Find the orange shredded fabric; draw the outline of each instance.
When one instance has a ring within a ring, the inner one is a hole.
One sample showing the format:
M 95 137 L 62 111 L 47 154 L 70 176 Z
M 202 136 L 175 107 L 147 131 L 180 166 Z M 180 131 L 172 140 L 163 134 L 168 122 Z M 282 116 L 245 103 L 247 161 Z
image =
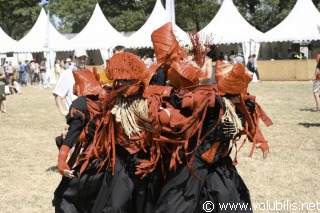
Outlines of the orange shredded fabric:
M 246 135 L 253 143 L 251 151 L 249 155 L 251 158 L 256 147 L 262 149 L 263 157 L 266 157 L 269 151 L 269 147 L 260 129 L 259 124 L 260 118 L 268 126 L 272 125 L 272 121 L 266 114 L 255 100 L 255 96 L 250 95 L 247 90 L 248 88 L 248 84 L 252 81 L 252 76 L 247 73 L 245 68 L 241 63 L 236 63 L 235 65 L 220 61 L 216 61 L 216 71 L 215 75 L 217 83 L 219 93 L 222 97 L 227 94 L 236 95 L 240 95 L 240 103 L 235 104 L 236 108 L 245 115 L 245 122 L 244 129 L 238 134 L 242 135 Z M 248 108 L 245 104 L 246 100 L 249 100 L 253 102 L 255 106 L 255 111 L 251 115 Z M 237 141 L 235 138 L 240 136 L 235 136 L 233 143 L 235 146 Z M 239 149 L 237 149 L 236 155 L 245 142 L 245 139 Z M 236 162 L 236 156 L 235 159 Z

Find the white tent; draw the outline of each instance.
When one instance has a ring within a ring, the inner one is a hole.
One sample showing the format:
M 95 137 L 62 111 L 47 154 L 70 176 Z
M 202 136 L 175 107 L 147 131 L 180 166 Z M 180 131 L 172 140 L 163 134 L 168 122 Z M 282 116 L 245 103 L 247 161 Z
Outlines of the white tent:
M 148 19 L 141 28 L 128 38 L 129 39 L 127 47 L 140 48 L 153 47 L 153 45 L 151 39 L 151 35 L 153 31 L 159 28 L 168 22 L 169 22 L 170 19 L 160 0 L 157 0 L 157 1 L 153 10 Z M 177 25 L 173 24 L 173 28 L 175 36 L 176 36 L 178 41 L 182 44 L 189 43 L 189 39 L 186 33 L 180 28 Z
M 49 52 L 49 48 L 52 51 L 68 51 L 72 50 L 70 45 L 70 41 L 60 34 L 51 23 L 43 8 L 42 8 L 40 13 L 36 22 L 32 28 L 22 39 L 18 41 L 17 48 L 14 52 Z
M 115 47 L 113 46 L 121 45 L 126 46 L 126 38 L 114 28 L 108 21 L 104 15 L 98 3 L 97 3 L 95 7 L 94 11 L 90 19 L 86 25 L 81 31 L 81 32 L 71 39 L 71 44 L 75 49 L 80 48 L 88 50 L 107 49 Z
M 57 31 L 50 21 L 48 16 L 46 14 L 44 9 L 42 8 L 37 20 L 32 28 L 23 38 L 18 41 L 17 47 L 14 52 L 23 53 L 28 53 L 43 52 L 45 57 L 48 61 L 47 65 L 48 69 L 47 74 L 51 84 L 56 82 L 54 71 L 53 69 L 57 51 L 69 51 L 73 49 L 70 45 L 70 41 Z
M 0 53 L 12 52 L 16 49 L 17 41 L 13 39 L 4 32 L 0 26 Z
M 206 35 L 210 35 L 214 38 L 214 43 L 219 44 L 227 44 L 248 42 L 253 41 L 257 42 L 261 41 L 262 37 L 263 37 L 263 33 L 258 30 L 248 23 L 239 12 L 231 0 L 224 0 L 218 12 L 208 25 L 201 30 L 200 34 Z
M 311 0 L 298 0 L 294 7 L 286 18 L 282 22 L 272 29 L 265 33 L 263 41 L 268 42 L 295 41 L 298 42 L 317 40 L 320 40 L 320 14 L 319 12 Z
M 218 12 L 208 25 L 201 30 L 200 33 L 203 36 L 207 36 L 209 35 L 213 37 L 213 42 L 216 44 L 228 44 L 241 43 L 245 62 L 246 63 L 249 55 L 255 54 L 258 56 L 260 46 L 260 42 L 262 41 L 264 34 L 248 23 L 244 18 L 239 12 L 231 0 L 224 0 Z

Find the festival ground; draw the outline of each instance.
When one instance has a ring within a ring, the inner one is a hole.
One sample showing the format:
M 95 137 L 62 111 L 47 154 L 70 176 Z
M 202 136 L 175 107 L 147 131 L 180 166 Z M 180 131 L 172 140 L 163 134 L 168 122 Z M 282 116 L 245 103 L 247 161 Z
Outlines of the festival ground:
M 273 121 L 274 125 L 267 129 L 262 122 L 260 125 L 265 137 L 269 142 L 271 151 L 268 159 L 263 159 L 260 151 L 256 152 L 252 158 L 247 157 L 252 146 L 248 141 L 238 153 L 238 170 L 250 190 L 253 204 L 254 212 L 308 212 L 320 212 L 320 189 L 319 175 L 320 151 L 319 142 L 320 112 L 313 111 L 315 104 L 312 91 L 312 81 L 264 81 L 260 83 L 250 83 L 249 92 L 257 97 L 257 101 Z M 0 212 L 5 213 L 19 212 L 21 213 L 54 212 L 51 202 L 53 197 L 53 192 L 60 181 L 61 176 L 57 171 L 57 158 L 58 152 L 54 139 L 66 125 L 64 117 L 59 114 L 52 94 L 53 88 L 39 90 L 36 86 L 22 87 L 22 94 L 11 95 L 7 96 L 8 113 L 0 113 L 0 133 L 1 137 L 0 162 Z M 240 140 L 238 146 L 242 145 Z

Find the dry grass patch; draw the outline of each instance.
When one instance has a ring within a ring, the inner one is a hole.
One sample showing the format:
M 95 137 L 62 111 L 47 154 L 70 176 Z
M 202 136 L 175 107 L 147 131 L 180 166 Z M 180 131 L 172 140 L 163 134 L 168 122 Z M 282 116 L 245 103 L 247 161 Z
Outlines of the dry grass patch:
M 319 202 L 318 208 L 320 208 L 319 158 L 320 154 L 319 141 L 320 112 L 315 112 L 311 110 L 315 105 L 312 92 L 312 82 L 272 82 L 252 83 L 249 88 L 249 92 L 257 97 L 257 101 L 273 121 L 274 125 L 267 129 L 262 122 L 261 127 L 265 136 L 269 142 L 271 153 L 267 159 L 263 159 L 260 151 L 256 152 L 252 158 L 247 157 L 252 146 L 247 142 L 238 155 L 238 170 L 250 190 L 252 202 L 256 203 L 271 203 L 271 209 L 274 202 L 285 202 L 301 204 L 305 202 Z M 65 120 L 57 111 L 52 94 L 53 88 L 41 90 L 33 86 L 24 87 L 22 95 L 13 95 L 7 96 L 8 108 L 8 114 L 0 113 L 0 132 L 1 138 L 0 161 L 0 212 L 4 213 L 21 212 L 54 212 L 51 203 L 54 191 L 61 179 L 56 169 L 58 152 L 55 144 L 54 139 L 61 131 L 65 125 Z M 305 210 L 293 211 L 283 209 L 279 211 L 261 209 L 254 212 L 308 212 Z M 260 208 L 265 206 L 260 204 Z

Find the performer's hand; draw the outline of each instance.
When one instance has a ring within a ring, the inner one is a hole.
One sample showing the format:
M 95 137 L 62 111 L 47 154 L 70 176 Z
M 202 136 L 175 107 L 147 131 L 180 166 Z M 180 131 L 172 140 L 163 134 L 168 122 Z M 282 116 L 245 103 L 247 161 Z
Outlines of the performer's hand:
M 64 170 L 63 173 L 64 176 L 70 178 L 71 180 L 74 176 L 74 170 Z
M 66 146 L 67 145 L 62 145 L 59 151 L 58 160 L 58 168 L 59 172 L 61 175 L 65 175 L 65 170 L 70 170 L 70 168 L 66 162 L 68 156 L 69 150 L 70 152 L 70 147 Z
M 66 127 L 65 127 L 61 134 L 62 140 L 64 140 L 68 132 L 68 128 Z

